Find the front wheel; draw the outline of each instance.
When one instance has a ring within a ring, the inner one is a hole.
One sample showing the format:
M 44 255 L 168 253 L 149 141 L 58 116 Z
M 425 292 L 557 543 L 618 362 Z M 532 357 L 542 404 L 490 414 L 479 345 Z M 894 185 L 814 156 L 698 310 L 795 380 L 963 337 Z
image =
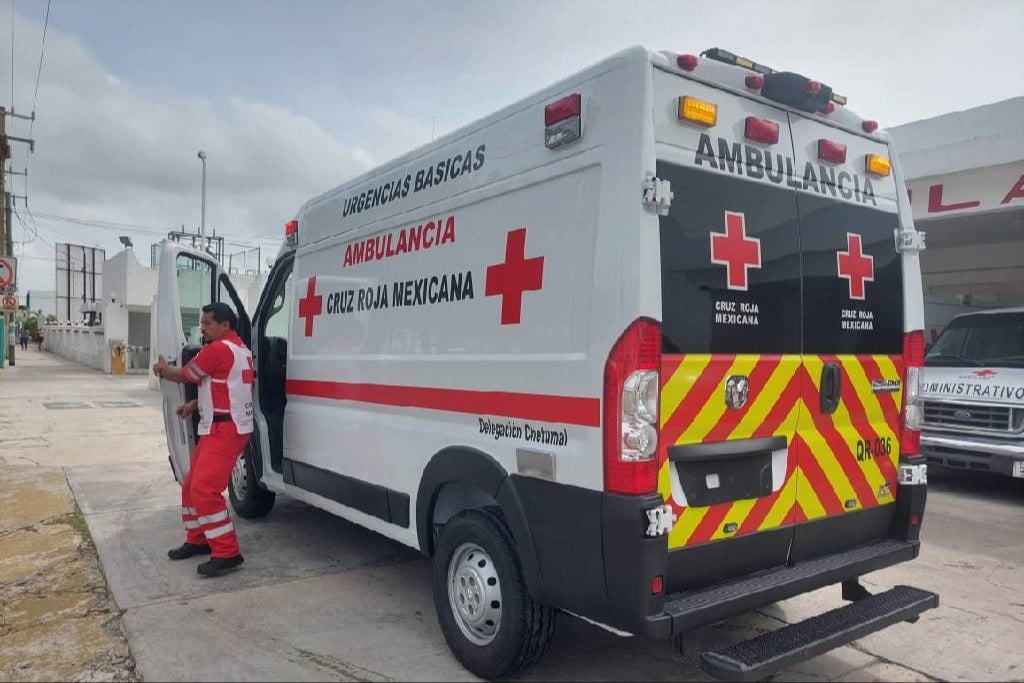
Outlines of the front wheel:
M 499 510 L 466 510 L 450 520 L 441 533 L 434 556 L 433 577 L 433 596 L 440 626 L 450 648 L 460 663 L 473 673 L 485 679 L 504 678 L 522 671 L 537 662 L 545 652 L 554 632 L 555 611 L 533 600 L 528 593 L 515 550 L 514 541 Z
M 241 518 L 260 518 L 268 515 L 275 503 L 276 494 L 263 488 L 260 484 L 251 461 L 252 453 L 248 446 L 238 457 L 232 471 L 228 488 L 230 501 L 234 510 Z

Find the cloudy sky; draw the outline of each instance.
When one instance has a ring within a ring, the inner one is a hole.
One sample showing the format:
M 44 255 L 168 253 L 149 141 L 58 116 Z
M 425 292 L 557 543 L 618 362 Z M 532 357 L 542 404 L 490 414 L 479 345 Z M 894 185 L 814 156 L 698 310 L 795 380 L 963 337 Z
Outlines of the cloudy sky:
M 142 261 L 148 264 L 149 246 L 168 230 L 200 223 L 200 167 L 196 150 L 208 153 L 208 226 L 227 236 L 230 252 L 252 245 L 276 246 L 283 226 L 304 200 L 382 162 L 467 123 L 631 44 L 693 53 L 718 45 L 779 69 L 797 71 L 827 83 L 850 98 L 850 108 L 890 126 L 1023 94 L 1024 3 L 1015 0 L 957 1 L 758 2 L 519 0 L 513 2 L 380 0 L 206 1 L 52 0 L 37 101 L 34 97 L 46 0 L 5 0 L 0 7 L 0 100 L 22 112 L 38 111 L 31 133 L 37 142 L 34 156 L 15 143 L 13 168 L 28 168 L 29 213 L 18 199 L 19 215 L 38 228 L 38 237 L 18 247 L 21 289 L 54 289 L 53 242 L 68 241 L 119 250 L 118 235 L 130 234 Z M 27 137 L 29 122 L 8 119 L 9 133 Z M 31 238 L 16 220 L 15 237 L 20 242 Z M 23 177 L 13 177 L 15 193 L 26 194 Z

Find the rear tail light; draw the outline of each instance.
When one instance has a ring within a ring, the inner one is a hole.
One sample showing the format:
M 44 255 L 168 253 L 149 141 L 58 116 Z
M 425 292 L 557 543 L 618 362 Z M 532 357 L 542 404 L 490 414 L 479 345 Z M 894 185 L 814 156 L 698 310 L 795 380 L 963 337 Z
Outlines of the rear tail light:
M 872 154 L 867 154 L 865 160 L 865 170 L 869 173 L 879 176 L 888 176 L 891 171 L 891 164 L 888 158 Z
M 924 365 L 924 333 L 922 329 L 906 333 L 904 341 L 903 358 L 906 372 L 901 441 L 901 455 L 914 455 L 920 452 L 920 432 L 922 420 L 922 409 L 919 403 L 920 393 L 921 372 Z
M 685 120 L 709 127 L 714 126 L 717 122 L 717 105 L 694 97 L 686 96 L 679 97 L 678 112 L 679 118 Z
M 650 319 L 638 319 L 623 334 L 612 349 L 605 367 L 604 384 L 603 425 L 605 490 L 613 493 L 638 495 L 654 493 L 657 489 L 660 385 L 661 329 L 658 323 Z
M 682 54 L 677 56 L 677 65 L 682 69 L 688 71 L 692 71 L 699 65 L 699 59 L 697 56 L 690 54 Z
M 845 144 L 840 143 L 825 139 L 818 139 L 818 158 L 832 163 L 841 164 L 846 162 L 847 148 Z
M 580 94 L 572 94 L 548 105 L 545 108 L 545 144 L 547 148 L 551 149 L 576 140 L 581 137 L 582 127 L 581 111 L 582 107 L 582 99 Z
M 744 133 L 746 138 L 768 144 L 774 144 L 778 142 L 779 138 L 779 124 L 769 120 L 755 117 L 747 117 L 745 121 L 745 129 Z

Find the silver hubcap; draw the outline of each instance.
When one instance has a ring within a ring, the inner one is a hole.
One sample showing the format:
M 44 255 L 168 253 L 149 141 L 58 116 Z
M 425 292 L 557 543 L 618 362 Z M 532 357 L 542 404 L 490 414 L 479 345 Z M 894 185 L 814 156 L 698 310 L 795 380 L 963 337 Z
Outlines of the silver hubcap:
M 231 473 L 231 481 L 233 489 L 237 498 L 244 498 L 246 491 L 246 469 L 245 457 L 244 453 L 237 458 Z
M 475 645 L 486 646 L 494 640 L 500 627 L 502 608 L 502 602 L 500 581 L 493 561 L 482 548 L 474 544 L 462 544 L 453 555 L 448 569 L 448 592 L 452 613 L 463 634 Z

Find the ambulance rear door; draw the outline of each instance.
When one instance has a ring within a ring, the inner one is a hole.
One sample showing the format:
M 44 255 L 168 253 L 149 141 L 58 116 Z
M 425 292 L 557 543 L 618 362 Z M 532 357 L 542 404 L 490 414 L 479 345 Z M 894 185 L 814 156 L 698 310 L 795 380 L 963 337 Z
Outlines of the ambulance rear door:
M 903 383 L 904 293 L 902 261 L 895 242 L 898 218 L 894 177 L 867 171 L 869 154 L 888 161 L 891 150 L 882 141 L 791 113 L 789 117 L 794 147 L 794 168 L 803 276 L 803 365 L 805 372 L 804 401 L 797 437 L 800 459 L 797 486 L 798 509 L 791 562 L 842 550 L 888 536 L 895 508 Z
M 794 445 L 803 389 L 801 366 L 801 268 L 797 209 L 792 182 L 792 148 L 786 111 L 655 69 L 657 176 L 671 183 L 673 197 L 669 214 L 660 218 L 662 326 L 661 458 L 659 490 L 678 517 L 669 535 L 669 567 L 665 591 L 677 592 L 787 564 L 793 537 L 798 452 Z M 683 120 L 677 110 L 683 97 L 702 101 L 704 113 L 717 106 L 716 115 L 701 121 Z M 748 116 L 763 120 L 777 137 L 770 143 L 749 141 L 743 134 Z
M 158 356 L 162 356 L 171 367 L 181 368 L 199 352 L 203 342 L 200 330 L 200 321 L 203 306 L 216 301 L 223 301 L 232 307 L 239 319 L 238 332 L 248 346 L 250 342 L 250 323 L 243 304 L 220 264 L 211 256 L 170 241 L 163 243 L 160 262 L 156 303 L 156 337 L 153 342 Z M 181 384 L 160 380 L 160 387 L 170 463 L 176 480 L 182 482 L 189 469 L 191 457 L 197 440 L 198 413 L 191 421 L 181 419 L 175 412 L 180 405 L 197 397 L 196 386 L 189 384 Z

